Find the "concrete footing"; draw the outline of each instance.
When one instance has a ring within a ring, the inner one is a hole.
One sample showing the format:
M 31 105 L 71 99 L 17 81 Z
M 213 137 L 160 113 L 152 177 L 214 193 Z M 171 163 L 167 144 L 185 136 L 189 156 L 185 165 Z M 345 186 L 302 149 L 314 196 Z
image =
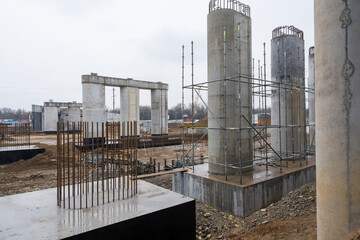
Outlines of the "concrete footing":
M 0 221 L 0 239 L 122 239 L 195 239 L 195 201 L 191 199 L 140 180 L 138 182 L 138 195 L 130 199 L 123 200 L 85 209 L 61 209 L 56 206 L 56 188 L 34 192 L 3 197 L 0 198 L 0 210 L 2 218 L 7 221 Z
M 173 175 L 173 191 L 177 192 L 195 199 L 201 202 L 208 203 L 214 207 L 239 217 L 244 218 L 257 211 L 281 199 L 283 196 L 309 182 L 315 181 L 316 170 L 315 169 L 315 161 L 312 157 L 306 166 L 304 161 L 302 168 L 297 161 L 293 167 L 289 162 L 289 168 L 284 168 L 283 173 L 278 173 L 280 169 L 269 170 L 268 173 L 261 167 L 256 167 L 253 172 L 244 173 L 243 185 L 239 184 L 240 180 L 239 177 L 233 176 L 227 181 L 218 175 L 209 174 L 207 170 L 208 168 L 207 164 L 196 166 L 194 173 L 191 169 L 187 172 L 178 172 Z
M 10 147 L 4 147 L 0 148 L 0 165 L 12 163 L 21 160 L 26 160 L 31 158 L 41 153 L 45 152 L 45 148 L 39 148 L 32 145 L 28 146 L 24 146 Z

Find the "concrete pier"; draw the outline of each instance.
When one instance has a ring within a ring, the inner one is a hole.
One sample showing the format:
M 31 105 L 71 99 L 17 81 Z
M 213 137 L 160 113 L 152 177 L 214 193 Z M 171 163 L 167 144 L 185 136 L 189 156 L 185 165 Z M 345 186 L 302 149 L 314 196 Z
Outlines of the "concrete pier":
M 126 87 L 121 87 L 120 90 L 120 99 L 121 97 L 120 104 L 121 104 L 120 109 L 121 109 L 120 114 L 120 118 L 121 122 L 133 121 L 137 121 L 137 136 L 140 136 L 140 117 L 139 96 L 139 90 L 138 88 Z
M 346 239 L 354 232 L 360 228 L 360 147 L 360 56 L 360 0 L 315 0 L 315 77 L 316 91 L 315 114 L 316 121 L 317 189 L 317 236 L 319 240 Z
M 271 129 L 271 144 L 276 152 L 288 155 L 295 153 L 305 152 L 305 93 L 304 89 L 305 85 L 304 47 L 303 32 L 292 26 L 282 26 L 273 30 L 273 37 L 271 41 L 271 80 L 281 85 L 274 85 L 272 89 L 271 106 L 271 124 L 279 127 Z
M 155 124 L 152 128 L 152 135 L 163 135 L 168 133 L 167 117 L 168 115 L 168 84 L 158 82 L 154 82 L 134 80 L 130 78 L 125 79 L 123 78 L 118 78 L 99 76 L 95 72 L 90 75 L 82 75 L 83 95 L 83 120 L 89 122 L 106 122 L 105 107 L 105 86 L 120 87 L 121 95 L 121 110 L 120 108 L 121 121 L 137 121 L 140 125 L 139 98 L 139 89 L 151 90 L 152 120 Z M 138 124 L 138 135 L 140 135 L 140 128 Z
M 59 117 L 58 108 L 56 105 L 46 105 L 45 103 L 44 107 L 43 124 L 43 131 L 47 133 L 56 133 L 57 129 L 57 122 L 59 121 Z
M 253 150 L 250 130 L 241 130 L 241 135 L 237 129 L 241 127 L 250 127 L 242 115 L 250 122 L 252 122 L 252 98 L 251 85 L 246 83 L 239 84 L 239 77 L 225 83 L 223 79 L 227 79 L 241 75 L 251 76 L 251 63 L 252 59 L 251 50 L 251 20 L 250 15 L 240 10 L 238 11 L 231 9 L 220 9 L 220 7 L 209 12 L 207 19 L 208 29 L 208 101 L 209 107 L 208 122 L 209 160 L 209 172 L 217 174 L 235 174 L 240 171 L 223 165 L 237 164 L 238 168 L 240 161 L 249 163 L 243 163 L 243 167 L 251 164 Z M 242 77 L 241 81 L 252 83 L 251 80 Z M 226 55 L 224 58 L 224 50 L 226 47 Z M 239 47 L 239 38 L 240 36 L 240 50 Z M 209 5 L 218 4 L 215 2 Z M 220 129 L 227 128 L 227 130 Z
M 309 104 L 308 106 L 309 110 L 309 123 L 311 124 L 315 124 L 315 94 L 314 90 L 310 90 L 315 89 L 315 49 L 316 48 L 312 47 L 309 50 L 308 63 L 308 67 L 309 77 L 308 81 L 309 93 L 308 92 Z M 315 133 L 315 126 L 310 126 L 309 129 L 309 145 L 315 145 L 315 137 L 314 139 Z M 312 150 L 315 148 L 311 149 Z

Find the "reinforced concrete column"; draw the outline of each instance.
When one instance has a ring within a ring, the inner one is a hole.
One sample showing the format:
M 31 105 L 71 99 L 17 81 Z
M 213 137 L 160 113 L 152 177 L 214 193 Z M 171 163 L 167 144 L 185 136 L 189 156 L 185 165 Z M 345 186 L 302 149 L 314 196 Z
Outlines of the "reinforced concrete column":
M 315 0 L 315 54 L 316 58 L 315 65 L 316 98 L 315 107 L 316 129 L 316 156 L 317 164 L 316 168 L 317 186 L 317 236 L 319 240 L 347 239 L 349 235 L 360 228 L 360 124 L 360 18 L 360 0 Z
M 121 87 L 120 90 L 120 105 L 121 103 L 120 110 L 120 116 L 121 122 L 132 121 L 137 121 L 137 136 L 140 136 L 140 116 L 139 111 L 140 113 L 139 104 L 139 90 L 138 88 L 128 87 Z
M 238 129 L 241 127 L 251 127 L 246 121 L 252 122 L 252 102 L 251 79 L 242 77 L 240 87 L 238 81 L 223 81 L 225 77 L 237 80 L 239 78 L 232 78 L 240 75 L 251 76 L 251 18 L 242 12 L 235 11 L 231 9 L 218 9 L 209 13 L 207 17 L 208 67 L 208 99 L 209 111 L 208 115 L 209 167 L 209 172 L 214 174 L 229 175 L 238 174 L 240 170 L 225 166 L 233 165 L 238 167 L 242 161 L 242 168 L 252 164 L 253 156 L 252 135 L 251 130 L 241 130 L 241 135 Z M 245 170 L 251 170 L 250 167 Z
M 67 120 L 71 125 L 74 121 L 75 123 L 75 129 L 73 130 L 78 130 L 77 127 L 77 123 L 81 121 L 80 120 L 81 112 L 79 107 L 69 106 L 68 111 L 68 115 Z
M 44 106 L 44 127 L 43 131 L 47 133 L 56 133 L 57 129 L 58 115 L 58 108 L 55 106 Z
M 315 92 L 311 89 L 315 89 L 315 52 L 314 47 L 309 48 L 308 66 L 309 76 L 308 83 L 309 91 L 308 95 L 309 101 L 309 124 L 315 124 Z M 314 139 L 315 131 L 315 127 L 310 125 L 309 130 L 309 145 L 315 145 L 315 137 Z
M 153 89 L 152 91 L 151 89 L 151 132 L 152 136 L 157 136 L 161 135 L 161 90 L 157 89 Z
M 161 134 L 163 135 L 167 135 L 168 133 L 168 90 L 161 90 Z
M 101 84 L 85 83 L 82 84 L 83 102 L 83 121 L 86 122 L 94 122 L 94 126 L 96 126 L 97 121 L 101 127 L 102 122 L 106 122 L 105 107 L 105 86 Z M 89 130 L 90 134 L 91 136 L 91 130 L 90 132 Z M 95 77 L 97 76 L 92 76 Z

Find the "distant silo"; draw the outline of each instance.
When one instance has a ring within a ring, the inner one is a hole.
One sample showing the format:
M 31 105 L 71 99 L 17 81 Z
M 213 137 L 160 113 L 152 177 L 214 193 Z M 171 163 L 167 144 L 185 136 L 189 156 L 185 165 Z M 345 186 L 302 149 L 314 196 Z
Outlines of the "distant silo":
M 271 50 L 271 73 L 272 81 L 275 82 L 272 89 L 271 106 L 271 124 L 279 127 L 272 128 L 271 133 L 271 145 L 278 153 L 282 153 L 288 156 L 294 156 L 293 154 L 304 152 L 305 142 L 305 95 L 304 88 L 305 84 L 304 61 L 304 47 L 303 32 L 293 26 L 283 26 L 274 29 L 272 33 Z
M 308 65 L 309 77 L 308 82 L 309 92 L 308 96 L 309 102 L 308 109 L 309 107 L 309 123 L 311 124 L 315 124 L 315 91 L 314 93 L 315 85 L 315 50 L 312 46 L 309 50 Z M 314 146 L 315 142 L 315 126 L 310 126 L 309 129 L 309 144 Z
M 230 166 L 239 167 L 241 151 L 241 162 L 248 162 L 241 165 L 243 166 L 250 165 L 249 161 L 252 160 L 252 151 L 251 130 L 243 130 L 239 133 L 239 127 L 250 127 L 244 118 L 246 118 L 251 124 L 252 120 L 252 102 L 251 79 L 242 76 L 241 81 L 246 83 L 239 84 L 239 75 L 251 77 L 251 63 L 252 59 L 251 46 L 251 28 L 250 7 L 235 0 L 222 1 L 212 0 L 209 4 L 209 12 L 207 20 L 208 24 L 208 94 L 209 116 L 208 121 L 209 151 L 209 172 L 217 174 L 234 174 L 240 171 Z

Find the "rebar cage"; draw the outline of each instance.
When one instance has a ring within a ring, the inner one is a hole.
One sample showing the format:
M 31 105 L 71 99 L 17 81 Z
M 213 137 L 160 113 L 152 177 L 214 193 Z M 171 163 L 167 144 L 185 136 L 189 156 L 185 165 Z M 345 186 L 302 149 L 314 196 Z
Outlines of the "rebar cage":
M 138 165 L 137 156 L 137 124 L 135 120 L 134 122 L 108 122 L 104 123 L 82 122 L 62 123 L 58 122 L 57 127 L 57 206 L 70 209 L 81 209 L 96 206 L 107 203 L 130 198 L 137 194 L 137 169 Z
M 239 1 L 235 0 L 211 0 L 209 3 L 209 12 L 212 12 L 221 9 L 229 9 L 234 10 L 243 14 L 248 17 L 250 17 L 250 6 L 244 4 Z
M 30 143 L 30 124 L 28 123 L 0 123 L 0 147 L 7 149 L 26 147 L 29 147 Z
M 272 32 L 272 38 L 280 37 L 281 36 L 288 35 L 298 37 L 298 38 L 303 40 L 304 34 L 301 30 L 293 26 L 282 26 L 275 28 Z

